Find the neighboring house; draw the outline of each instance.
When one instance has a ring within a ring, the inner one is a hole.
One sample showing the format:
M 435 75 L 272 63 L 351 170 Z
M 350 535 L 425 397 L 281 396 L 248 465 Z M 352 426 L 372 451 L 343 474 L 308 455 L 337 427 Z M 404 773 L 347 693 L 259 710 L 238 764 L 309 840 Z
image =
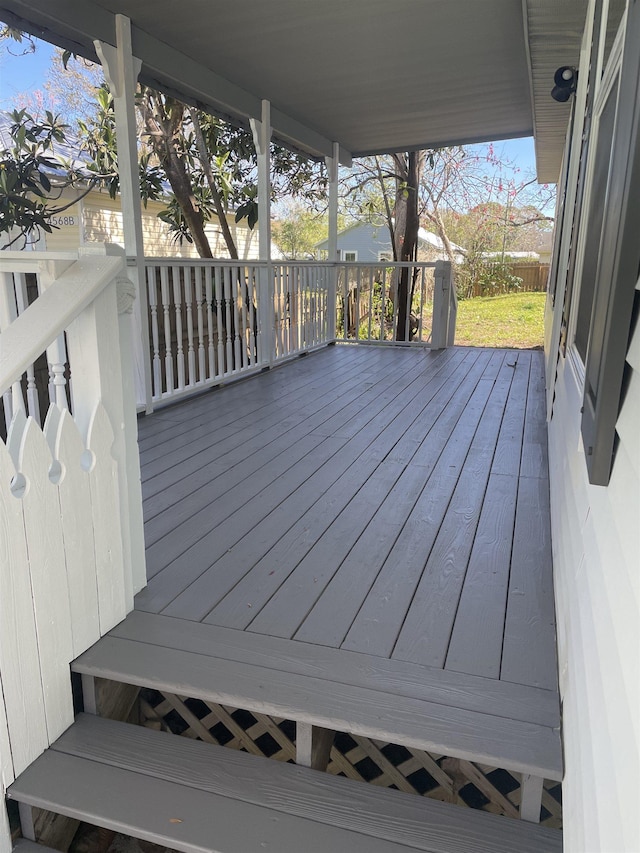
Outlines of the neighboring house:
M 86 195 L 86 187 L 67 187 L 53 203 L 57 208 L 69 203 L 68 208 L 50 219 L 54 227 L 51 233 L 42 231 L 38 240 L 30 246 L 34 251 L 74 252 L 80 246 L 91 243 L 111 243 L 124 246 L 124 235 L 121 200 L 119 195 L 112 199 L 105 189 L 95 188 Z M 187 241 L 177 242 L 168 225 L 157 215 L 167 207 L 164 199 L 150 200 L 142 209 L 142 226 L 145 256 L 150 257 L 199 257 L 195 246 Z M 228 222 L 241 259 L 257 259 L 259 255 L 259 224 L 251 230 L 244 221 L 236 222 L 234 214 L 229 213 Z M 211 221 L 204 229 L 215 258 L 230 258 L 221 229 L 216 221 Z M 84 165 L 78 158 L 72 139 L 68 138 L 64 143 L 55 143 L 53 155 L 65 162 L 72 162 L 77 169 Z M 6 114 L 0 113 L 0 147 L 10 149 L 12 142 L 9 131 L 11 122 Z M 272 257 L 279 258 L 282 253 L 272 244 Z M 54 186 L 62 172 L 49 175 Z
M 250 630 L 227 630 L 204 603 L 201 620 L 186 627 L 171 593 L 132 618 L 133 592 L 146 586 L 135 412 L 122 404 L 103 412 L 122 382 L 116 296 L 111 284 L 118 276 L 124 312 L 136 293 L 118 258 L 80 258 L 79 272 L 54 279 L 43 306 L 11 323 L 0 359 L 7 397 L 34 355 L 33 335 L 46 348 L 60 389 L 65 365 L 54 357 L 63 328 L 82 344 L 72 389 L 84 403 L 74 414 L 82 429 L 65 437 L 89 478 L 66 488 L 64 466 L 54 466 L 43 434 L 22 418 L 31 451 L 17 474 L 10 454 L 19 452 L 15 434 L 0 454 L 3 469 L 0 749 L 1 786 L 14 782 L 25 834 L 33 834 L 32 804 L 186 850 L 456 851 L 634 853 L 640 850 L 638 799 L 640 772 L 640 278 L 640 0 L 500 0 L 404 4 L 411 17 L 398 15 L 398 4 L 356 0 L 331 6 L 254 0 L 224 6 L 183 0 L 178 17 L 172 4 L 2 0 L 4 18 L 93 58 L 97 48 L 120 83 L 119 103 L 133 105 L 133 43 L 143 79 L 253 127 L 259 153 L 261 198 L 267 210 L 269 141 L 273 137 L 327 161 L 337 216 L 337 161 L 396 150 L 535 134 L 539 181 L 560 183 L 544 337 L 547 377 L 532 370 L 501 421 L 499 466 L 527 457 L 523 468 L 491 471 L 496 491 L 517 480 L 519 529 L 516 578 L 501 585 L 494 568 L 512 544 L 494 533 L 513 500 L 488 505 L 472 596 L 479 631 L 494 629 L 492 589 L 508 602 L 508 620 L 496 643 L 500 671 L 503 641 L 512 640 L 519 663 L 530 659 L 529 639 L 556 625 L 564 765 L 562 841 L 495 815 L 465 816 L 463 810 L 361 785 L 346 797 L 342 779 L 238 754 L 224 765 L 197 750 L 202 727 L 194 712 L 214 692 L 223 709 L 248 694 L 253 711 L 297 721 L 295 760 L 316 769 L 328 756 L 335 728 L 373 735 L 417 727 L 426 740 L 454 732 L 464 740 L 451 772 L 500 746 L 537 755 L 539 737 L 558 738 L 557 695 L 553 687 L 418 665 L 393 652 L 381 672 L 373 654 L 342 650 L 343 632 L 322 647 L 281 632 L 290 614 L 276 609 L 269 629 L 254 622 L 253 601 L 236 572 L 241 555 L 223 504 L 217 529 L 208 530 L 209 504 L 194 516 L 189 493 L 180 508 L 192 532 L 189 541 L 157 533 L 156 552 L 173 547 L 195 607 L 203 588 L 220 598 L 234 592 L 234 607 Z M 256 549 L 251 571 L 266 600 L 289 552 L 306 561 L 309 528 L 289 528 L 288 503 L 310 500 L 316 457 L 340 460 L 349 437 L 361 436 L 367 467 L 353 464 L 339 481 L 321 478 L 323 509 L 342 499 L 346 480 L 401 490 L 394 445 L 376 446 L 381 429 L 392 434 L 409 409 L 386 415 L 391 397 L 376 398 L 379 353 L 363 347 L 358 372 L 336 379 L 378 407 L 363 421 L 330 407 L 322 428 L 307 436 L 308 476 L 292 484 L 283 469 L 274 488 L 260 479 L 239 523 L 259 549 L 271 521 L 256 523 L 258 509 L 270 498 L 283 533 L 271 553 Z M 85 728 L 73 724 L 72 660 L 91 712 L 117 680 L 168 692 L 168 712 L 197 697 L 186 711 L 190 736 L 179 745 L 166 734 L 85 717 Z M 216 455 L 206 467 L 184 447 L 178 408 L 154 416 L 145 450 L 162 479 L 165 439 L 180 455 L 174 483 L 191 464 L 205 490 L 214 475 L 242 478 L 253 449 L 242 431 L 228 459 Z M 279 440 L 263 408 L 273 400 L 288 413 L 287 429 L 297 430 L 317 392 L 308 358 L 290 395 L 284 366 L 256 403 L 246 382 L 238 412 Z M 391 505 L 362 553 L 348 539 L 365 506 L 355 500 L 342 528 L 335 577 L 351 559 L 355 589 L 382 552 L 403 539 Z M 455 541 L 470 539 L 465 490 L 459 490 L 455 518 L 440 543 L 441 582 L 424 606 L 438 622 L 443 598 L 463 607 L 452 581 L 465 570 L 450 558 Z M 544 798 L 542 772 L 534 760 L 528 770 L 515 770 L 522 783 L 521 813 L 536 821 Z M 541 508 L 549 495 L 554 584 L 537 587 Z M 487 458 L 482 399 L 472 389 L 455 434 L 474 433 L 470 410 L 481 419 L 471 463 Z M 314 555 L 301 581 L 288 577 L 302 597 L 329 579 L 327 552 Z M 384 612 L 400 590 L 392 573 L 366 623 L 376 641 L 385 627 Z M 190 547 L 207 561 L 217 548 L 226 572 L 194 578 Z M 507 361 L 489 384 L 502 394 L 519 362 Z M 0 808 L 0 851 L 12 849 L 8 812 Z M 199 448 L 211 438 L 211 427 L 195 400 Z M 69 618 L 86 612 L 93 619 L 86 633 L 71 631 Z M 216 344 L 234 364 L 230 322 Z M 99 553 L 98 582 L 87 582 L 84 565 Z M 52 509 L 40 520 L 45 492 L 60 484 Z M 47 429 L 66 428 L 71 418 L 54 409 Z M 444 456 L 443 481 L 463 462 Z M 452 393 L 444 371 L 433 394 Z M 262 297 L 271 288 L 266 264 L 259 282 Z M 415 773 L 440 775 L 442 767 L 434 761 Z M 453 690 L 465 704 L 451 708 L 443 698 Z M 441 509 L 434 489 L 424 517 Z M 85 434 L 103 451 L 83 454 Z M 56 309 L 54 331 L 45 326 L 48 305 Z M 69 541 L 63 538 L 60 513 L 71 523 Z M 346 601 L 337 593 L 328 624 Z M 484 664 L 484 644 L 469 651 Z M 409 466 L 413 489 L 422 466 Z M 255 369 L 271 367 L 269 349 Z M 22 547 L 6 554 L 8 535 Z M 402 44 L 402 63 L 388 45 Z M 67 728 L 63 746 L 48 747 Z M 153 497 L 160 514 L 162 481 Z M 279 460 L 292 452 L 286 436 Z M 95 302 L 79 304 L 90 287 Z M 82 775 L 59 770 L 82 765 Z M 130 18 L 108 11 L 126 7 Z
M 124 246 L 124 237 L 121 205 L 119 195 L 113 200 L 105 190 L 93 189 L 57 216 L 52 217 L 51 224 L 56 226 L 51 233 L 42 232 L 39 240 L 31 247 L 37 251 L 50 251 L 63 252 L 76 250 L 80 246 L 92 243 L 111 243 Z M 185 240 L 181 244 L 175 239 L 168 226 L 158 215 L 166 206 L 165 201 L 149 201 L 142 211 L 144 249 L 146 257 L 172 257 L 195 258 L 199 256 L 194 245 Z M 228 218 L 230 229 L 236 241 L 239 256 L 243 259 L 257 259 L 259 252 L 259 226 L 251 230 L 245 225 L 236 222 L 231 213 Z M 230 258 L 220 227 L 215 222 L 210 222 L 205 229 L 214 257 Z M 68 189 L 60 201 L 66 198 L 71 202 L 82 193 Z
M 386 224 L 357 223 L 338 233 L 338 245 L 339 259 L 348 262 L 372 263 L 379 261 L 393 261 L 393 252 L 388 228 Z M 418 261 L 448 260 L 441 238 L 430 232 L 420 227 L 418 237 Z M 316 249 L 320 256 L 325 258 L 328 250 L 328 239 L 316 244 Z M 455 244 L 451 244 L 456 256 L 456 260 L 463 258 L 464 250 Z

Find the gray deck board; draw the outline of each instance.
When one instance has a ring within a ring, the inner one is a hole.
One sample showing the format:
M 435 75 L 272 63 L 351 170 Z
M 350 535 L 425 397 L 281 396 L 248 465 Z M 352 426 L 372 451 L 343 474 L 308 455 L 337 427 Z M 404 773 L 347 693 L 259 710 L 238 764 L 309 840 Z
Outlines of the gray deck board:
M 557 692 L 485 678 L 357 653 L 292 640 L 254 635 L 249 632 L 138 611 L 134 611 L 110 632 L 110 636 L 201 655 L 207 655 L 301 675 L 307 675 L 385 692 L 412 697 L 533 723 L 557 729 L 560 724 L 559 705 Z
M 207 617 L 207 621 L 226 626 L 244 628 L 248 626 L 257 610 L 274 595 L 286 579 L 328 531 L 334 521 L 349 505 L 350 500 L 365 483 L 375 469 L 375 457 L 371 453 L 346 470 L 310 511 L 301 516 L 285 535 L 274 539 L 274 544 L 266 554 L 246 554 L 245 561 L 247 566 L 253 566 L 237 585 L 226 595 Z M 448 366 L 428 385 L 427 409 L 420 410 L 417 405 L 412 415 L 415 419 L 408 429 L 401 447 L 397 442 L 386 456 L 390 463 L 406 462 L 407 457 L 418 450 L 420 443 L 431 430 L 444 406 L 451 398 L 459 384 L 451 374 Z M 389 517 L 385 515 L 382 533 L 385 538 L 384 548 L 390 548 L 394 541 L 389 542 Z M 394 438 L 393 425 L 379 438 L 386 442 Z M 338 623 L 334 611 L 331 620 L 325 623 L 325 628 L 332 628 Z M 410 504 L 404 501 L 397 504 L 401 512 L 410 510 Z M 422 468 L 418 475 L 426 479 L 428 472 Z M 326 634 L 322 642 L 328 642 L 330 638 Z
M 131 832 L 140 837 L 187 851 L 220 851 L 226 853 L 246 853 L 266 849 L 295 853 L 346 853 L 420 850 L 431 853 L 554 853 L 561 850 L 561 834 L 548 829 L 394 792 L 390 793 L 360 783 L 149 730 L 83 715 L 13 786 L 9 795 L 34 804 L 64 804 L 62 778 L 73 791 L 73 814 L 105 826 Z
M 549 727 L 406 696 L 285 670 L 266 669 L 257 665 L 107 636 L 73 663 L 74 671 L 248 710 L 340 731 L 352 732 L 386 742 L 396 743 L 432 752 L 476 761 L 493 766 L 553 779 L 561 779 L 562 765 L 558 730 Z
M 338 719 L 363 733 L 376 728 L 358 708 L 357 690 L 372 691 L 368 700 L 439 703 L 453 714 L 479 713 L 520 723 L 550 725 L 557 747 L 557 673 L 551 565 L 542 353 L 456 348 L 441 352 L 337 346 L 159 413 L 140 422 L 149 584 L 136 598 L 135 631 L 117 628 L 112 639 L 156 645 L 188 666 L 190 655 L 210 655 L 207 643 L 220 644 L 224 679 L 233 679 L 233 665 L 269 667 L 293 680 L 289 705 L 305 721 L 328 726 L 332 719 L 320 683 L 344 704 L 336 709 Z M 388 735 L 408 742 L 410 713 L 394 727 L 389 706 Z M 310 694 L 315 710 L 302 700 L 297 677 L 319 678 Z M 493 741 L 486 731 L 464 755 L 476 761 Z M 450 740 L 434 711 L 436 736 L 426 741 Z M 244 670 L 242 694 L 260 669 Z M 208 670 L 195 668 L 192 689 Z

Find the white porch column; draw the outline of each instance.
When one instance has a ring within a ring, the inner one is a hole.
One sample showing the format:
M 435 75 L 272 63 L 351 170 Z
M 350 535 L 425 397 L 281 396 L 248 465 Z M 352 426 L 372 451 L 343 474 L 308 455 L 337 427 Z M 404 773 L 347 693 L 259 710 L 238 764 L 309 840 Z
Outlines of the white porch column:
M 274 356 L 274 330 L 273 326 L 274 302 L 274 288 L 271 255 L 270 199 L 271 194 L 270 167 L 271 118 L 269 101 L 263 99 L 262 106 L 261 120 L 254 119 L 250 120 L 257 155 L 258 167 L 259 252 L 260 261 L 266 261 L 266 267 L 260 268 L 258 310 L 260 330 L 260 345 L 259 360 L 262 365 L 271 366 Z
M 325 161 L 328 174 L 329 184 L 328 229 L 328 261 L 335 264 L 338 259 L 337 239 L 338 231 L 338 183 L 339 161 L 339 144 L 333 142 L 333 157 L 326 157 Z M 327 310 L 329 315 L 328 320 L 328 339 L 335 342 L 336 336 L 336 299 L 338 276 L 338 269 L 334 267 L 329 279 L 331 283 L 328 298 Z
M 137 298 L 134 303 L 133 320 L 133 358 L 135 374 L 136 403 L 148 413 L 152 411 L 147 298 L 139 176 L 135 106 L 135 92 L 142 61 L 132 56 L 130 19 L 118 13 L 115 17 L 117 47 L 95 40 L 94 44 L 114 100 L 119 175 L 127 272 L 136 289 Z

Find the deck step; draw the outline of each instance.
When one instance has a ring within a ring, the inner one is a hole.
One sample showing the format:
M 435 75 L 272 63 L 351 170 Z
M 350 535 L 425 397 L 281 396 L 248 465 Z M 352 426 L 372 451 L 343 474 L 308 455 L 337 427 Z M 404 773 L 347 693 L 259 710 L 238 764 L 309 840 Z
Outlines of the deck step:
M 12 853 L 56 853 L 56 851 L 51 848 L 23 838 L 16 841 L 12 849 Z
M 394 661 L 291 641 L 147 614 L 134 613 L 72 663 L 72 669 L 86 677 L 100 677 L 278 717 L 477 762 L 546 779 L 562 780 L 562 763 L 556 695 L 546 691 Z
M 254 853 L 272 850 L 276 853 L 397 853 L 415 850 L 433 853 L 561 853 L 562 833 L 535 825 L 372 786 L 363 783 L 136 726 L 81 713 L 72 726 L 9 787 L 8 796 L 21 804 L 22 815 L 31 805 L 189 853 Z

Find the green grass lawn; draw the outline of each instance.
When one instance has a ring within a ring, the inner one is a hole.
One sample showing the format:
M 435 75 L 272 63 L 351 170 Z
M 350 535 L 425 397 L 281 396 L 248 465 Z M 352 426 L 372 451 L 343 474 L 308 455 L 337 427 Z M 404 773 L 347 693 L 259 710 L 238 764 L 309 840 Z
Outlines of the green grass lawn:
M 458 307 L 455 344 L 462 346 L 502 347 L 524 349 L 543 346 L 543 322 L 546 293 L 516 293 L 492 297 L 482 297 L 459 301 Z

